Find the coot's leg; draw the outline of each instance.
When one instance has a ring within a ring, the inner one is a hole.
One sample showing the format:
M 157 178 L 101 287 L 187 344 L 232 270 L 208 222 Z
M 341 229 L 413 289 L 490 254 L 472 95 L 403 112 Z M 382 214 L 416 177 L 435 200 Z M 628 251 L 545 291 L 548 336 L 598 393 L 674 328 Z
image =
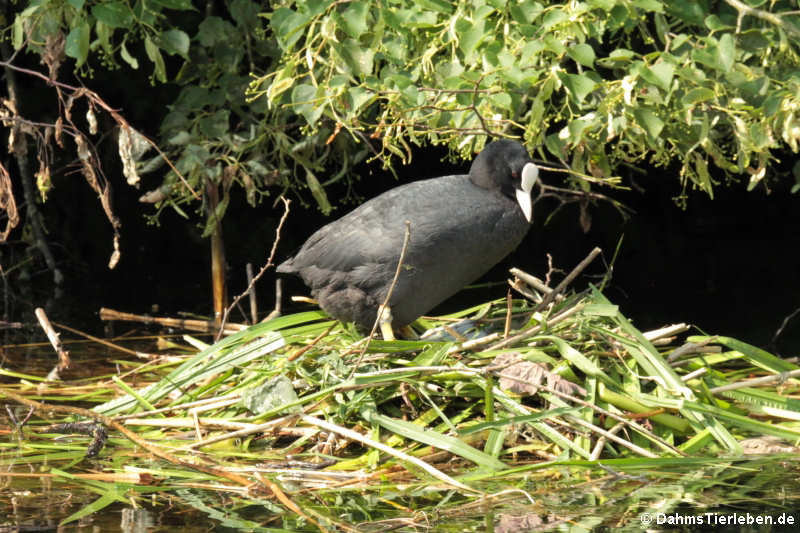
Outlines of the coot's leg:
M 413 329 L 408 324 L 407 326 L 403 326 L 398 329 L 398 331 L 401 337 L 408 340 L 416 340 L 420 338 Z
M 392 321 L 393 319 L 389 305 L 380 305 L 378 311 L 378 318 L 379 324 L 384 340 L 396 340 L 392 329 Z

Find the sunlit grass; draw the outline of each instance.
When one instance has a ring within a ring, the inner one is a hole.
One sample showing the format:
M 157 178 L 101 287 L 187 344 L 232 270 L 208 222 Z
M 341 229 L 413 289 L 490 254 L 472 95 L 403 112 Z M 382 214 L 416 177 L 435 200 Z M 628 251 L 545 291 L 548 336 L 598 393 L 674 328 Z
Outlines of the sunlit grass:
M 138 442 L 108 426 L 110 437 L 97 460 L 83 460 L 91 436 L 54 434 L 49 424 L 88 420 L 83 416 L 53 413 L 40 404 L 25 426 L 10 428 L 0 442 L 0 466 L 19 477 L 29 468 L 97 494 L 96 499 L 62 521 L 66 524 L 112 504 L 170 496 L 240 530 L 353 530 L 355 521 L 375 530 L 382 520 L 442 520 L 481 502 L 545 513 L 533 482 L 549 484 L 552 498 L 575 482 L 592 484 L 611 479 L 636 485 L 645 477 L 680 480 L 701 491 L 719 487 L 720 472 L 744 498 L 757 488 L 740 486 L 758 472 L 753 459 L 742 455 L 760 445 L 759 451 L 791 453 L 800 434 L 797 365 L 737 340 L 724 337 L 695 336 L 679 341 L 686 328 L 679 326 L 659 332 L 639 332 L 596 288 L 556 303 L 544 314 L 527 301 L 494 301 L 454 315 L 477 317 L 477 328 L 490 335 L 482 340 L 367 340 L 347 325 L 336 323 L 317 310 L 289 315 L 250 327 L 177 362 L 125 362 L 119 375 L 105 375 L 80 383 L 41 383 L 35 377 L 1 370 L 18 382 L 0 387 L 0 393 L 55 406 L 94 405 L 93 412 L 129 429 Z M 201 493 L 208 490 L 229 496 L 230 511 L 223 520 Z M 274 517 L 254 523 L 249 518 L 253 504 L 274 511 Z M 509 344 L 501 332 L 510 311 L 514 334 L 528 332 Z M 452 317 L 426 318 L 426 326 L 452 325 Z M 629 501 L 616 510 L 626 512 L 639 504 Z

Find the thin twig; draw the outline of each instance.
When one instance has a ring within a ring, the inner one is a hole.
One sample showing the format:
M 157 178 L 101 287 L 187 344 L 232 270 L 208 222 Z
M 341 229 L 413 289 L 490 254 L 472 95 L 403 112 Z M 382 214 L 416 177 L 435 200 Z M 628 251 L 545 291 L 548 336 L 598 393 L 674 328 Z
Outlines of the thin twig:
M 754 8 L 738 0 L 724 0 L 727 4 L 736 9 L 739 14 L 739 18 L 745 15 L 753 16 L 777 26 L 783 30 L 794 38 L 800 37 L 800 30 L 792 24 L 783 20 L 780 15 Z
M 800 376 L 800 369 L 795 370 L 748 380 L 738 382 L 713 388 L 709 390 L 712 394 L 716 394 L 727 391 L 775 382 L 782 383 L 788 379 L 791 378 Z
M 270 254 L 266 262 L 248 285 L 248 286 L 242 293 L 235 297 L 232 303 L 226 308 L 221 320 L 219 329 L 216 336 L 215 341 L 219 341 L 224 332 L 224 328 L 231 310 L 237 305 L 240 300 L 250 293 L 253 288 L 255 283 L 261 278 L 268 268 L 274 266 L 274 259 L 280 237 L 281 231 L 289 213 L 289 208 L 291 201 L 283 196 L 281 196 L 285 209 L 276 229 L 276 236 L 271 249 Z
M 770 341 L 772 345 L 774 345 L 786 326 L 789 322 L 793 318 L 800 313 L 800 308 L 798 308 L 792 312 L 792 313 L 785 317 L 780 326 L 775 333 L 771 341 Z
M 512 268 L 508 271 L 517 278 L 542 293 L 548 294 L 554 290 L 538 278 L 528 273 L 517 268 Z
M 301 509 L 297 504 L 286 495 L 279 485 L 267 478 L 263 477 L 260 473 L 256 472 L 254 475 L 261 483 L 268 487 L 280 502 L 286 507 L 301 517 L 315 525 L 322 533 L 328 533 L 329 531 L 320 523 Z
M 186 319 L 167 317 L 158 317 L 122 312 L 106 308 L 101 308 L 99 312 L 100 319 L 104 321 L 112 321 L 114 320 L 135 322 L 147 324 L 156 324 L 162 326 L 206 333 L 213 333 L 216 329 L 215 324 L 210 321 L 194 319 Z M 247 328 L 247 325 L 237 324 L 227 324 L 225 327 L 227 334 L 232 334 Z
M 276 276 L 275 283 L 275 301 L 273 310 L 261 321 L 266 322 L 281 315 L 282 311 L 282 278 Z
M 52 323 L 59 328 L 63 329 L 92 341 L 122 352 L 144 359 L 151 359 L 161 357 L 160 355 L 141 352 L 124 347 L 86 333 L 59 323 Z
M 511 325 L 512 309 L 512 294 L 510 288 L 507 292 L 506 300 L 506 304 L 507 308 L 506 311 L 506 315 L 504 327 L 503 338 L 508 338 L 510 330 Z
M 120 421 L 128 419 L 141 417 L 168 412 L 187 409 L 199 406 L 204 406 L 208 404 L 215 404 L 226 401 L 233 403 L 239 402 L 242 397 L 238 394 L 229 394 L 223 396 L 194 401 L 152 410 L 138 412 L 133 414 L 116 416 L 114 420 Z
M 254 424 L 250 427 L 208 438 L 204 440 L 199 440 L 181 447 L 177 450 L 186 451 L 196 449 L 212 444 L 230 439 L 243 437 L 257 433 L 262 433 L 273 430 L 278 426 L 286 426 L 295 419 L 298 415 L 287 415 L 262 424 Z
M 679 323 L 659 328 L 659 329 L 643 332 L 643 336 L 650 342 L 667 337 L 673 337 L 678 334 L 688 331 L 690 328 L 686 323 Z
M 50 342 L 58 356 L 58 363 L 47 376 L 46 381 L 55 381 L 60 380 L 60 372 L 70 367 L 70 362 L 69 353 L 63 347 L 59 335 L 54 329 L 46 315 L 44 309 L 40 308 L 35 308 L 35 314 L 41 326 L 45 332 Z
M 258 321 L 258 311 L 256 291 L 254 285 L 253 265 L 250 261 L 246 265 L 246 273 L 249 289 L 249 298 L 251 319 L 251 323 L 254 324 Z
M 595 247 L 557 286 L 553 291 L 545 295 L 541 303 L 540 303 L 534 308 L 534 312 L 546 308 L 557 296 L 563 292 L 566 288 L 602 251 L 599 247 Z
M 307 345 L 299 349 L 292 354 L 287 358 L 287 361 L 294 361 L 313 347 L 321 340 L 329 334 L 337 324 L 335 321 L 334 323 L 314 339 Z
M 494 345 L 488 348 L 488 350 L 495 350 L 504 348 L 515 343 L 516 342 L 531 336 L 545 328 L 545 327 L 554 325 L 573 315 L 584 308 L 584 303 L 579 303 L 574 306 L 566 310 L 550 319 L 545 323 L 541 323 L 531 327 Z

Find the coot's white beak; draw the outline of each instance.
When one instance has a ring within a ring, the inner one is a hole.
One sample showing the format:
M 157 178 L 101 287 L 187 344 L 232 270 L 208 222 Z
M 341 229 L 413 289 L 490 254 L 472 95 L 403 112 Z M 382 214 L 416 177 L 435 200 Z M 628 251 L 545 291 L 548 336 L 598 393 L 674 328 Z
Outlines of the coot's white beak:
M 521 178 L 520 189 L 515 189 L 516 198 L 520 206 L 527 221 L 530 222 L 532 215 L 532 209 L 531 190 L 538 177 L 538 167 L 532 163 L 527 163 L 523 168 Z

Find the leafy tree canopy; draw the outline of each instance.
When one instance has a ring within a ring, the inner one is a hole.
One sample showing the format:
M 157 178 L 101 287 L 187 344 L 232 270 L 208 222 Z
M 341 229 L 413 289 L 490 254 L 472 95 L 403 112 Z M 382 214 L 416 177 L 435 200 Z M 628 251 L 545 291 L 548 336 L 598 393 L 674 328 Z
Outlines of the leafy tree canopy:
M 164 118 L 155 142 L 175 165 L 161 168 L 162 155 L 137 163 L 138 173 L 162 169 L 164 184 L 146 198 L 178 209 L 207 183 L 242 185 L 252 203 L 275 188 L 309 189 L 322 211 L 331 209 L 325 187 L 339 179 L 348 179 L 355 164 L 373 156 L 387 163 L 410 160 L 414 145 L 441 143 L 468 159 L 492 136 L 517 136 L 544 159 L 559 161 L 572 170 L 576 185 L 587 190 L 599 183 L 612 183 L 621 166 L 650 165 L 675 168 L 684 189 L 696 187 L 711 195 L 721 178 L 746 179 L 750 188 L 778 177 L 770 168 L 780 153 L 797 152 L 800 141 L 800 12 L 796 1 L 736 0 L 717 1 L 603 0 L 548 2 L 529 0 L 337 0 L 283 0 L 260 5 L 250 0 L 229 0 L 202 15 L 189 0 L 33 0 L 19 7 L 5 36 L 16 49 L 38 52 L 55 80 L 64 54 L 75 61 L 68 64 L 84 76 L 98 69 L 118 69 L 119 76 L 150 75 L 153 84 L 176 83 L 183 87 Z M 66 132 L 77 138 L 92 139 L 70 120 Z M 794 172 L 794 189 L 800 189 L 800 172 Z M 119 152 L 125 163 L 136 157 Z M 90 110 L 99 106 L 89 97 Z

